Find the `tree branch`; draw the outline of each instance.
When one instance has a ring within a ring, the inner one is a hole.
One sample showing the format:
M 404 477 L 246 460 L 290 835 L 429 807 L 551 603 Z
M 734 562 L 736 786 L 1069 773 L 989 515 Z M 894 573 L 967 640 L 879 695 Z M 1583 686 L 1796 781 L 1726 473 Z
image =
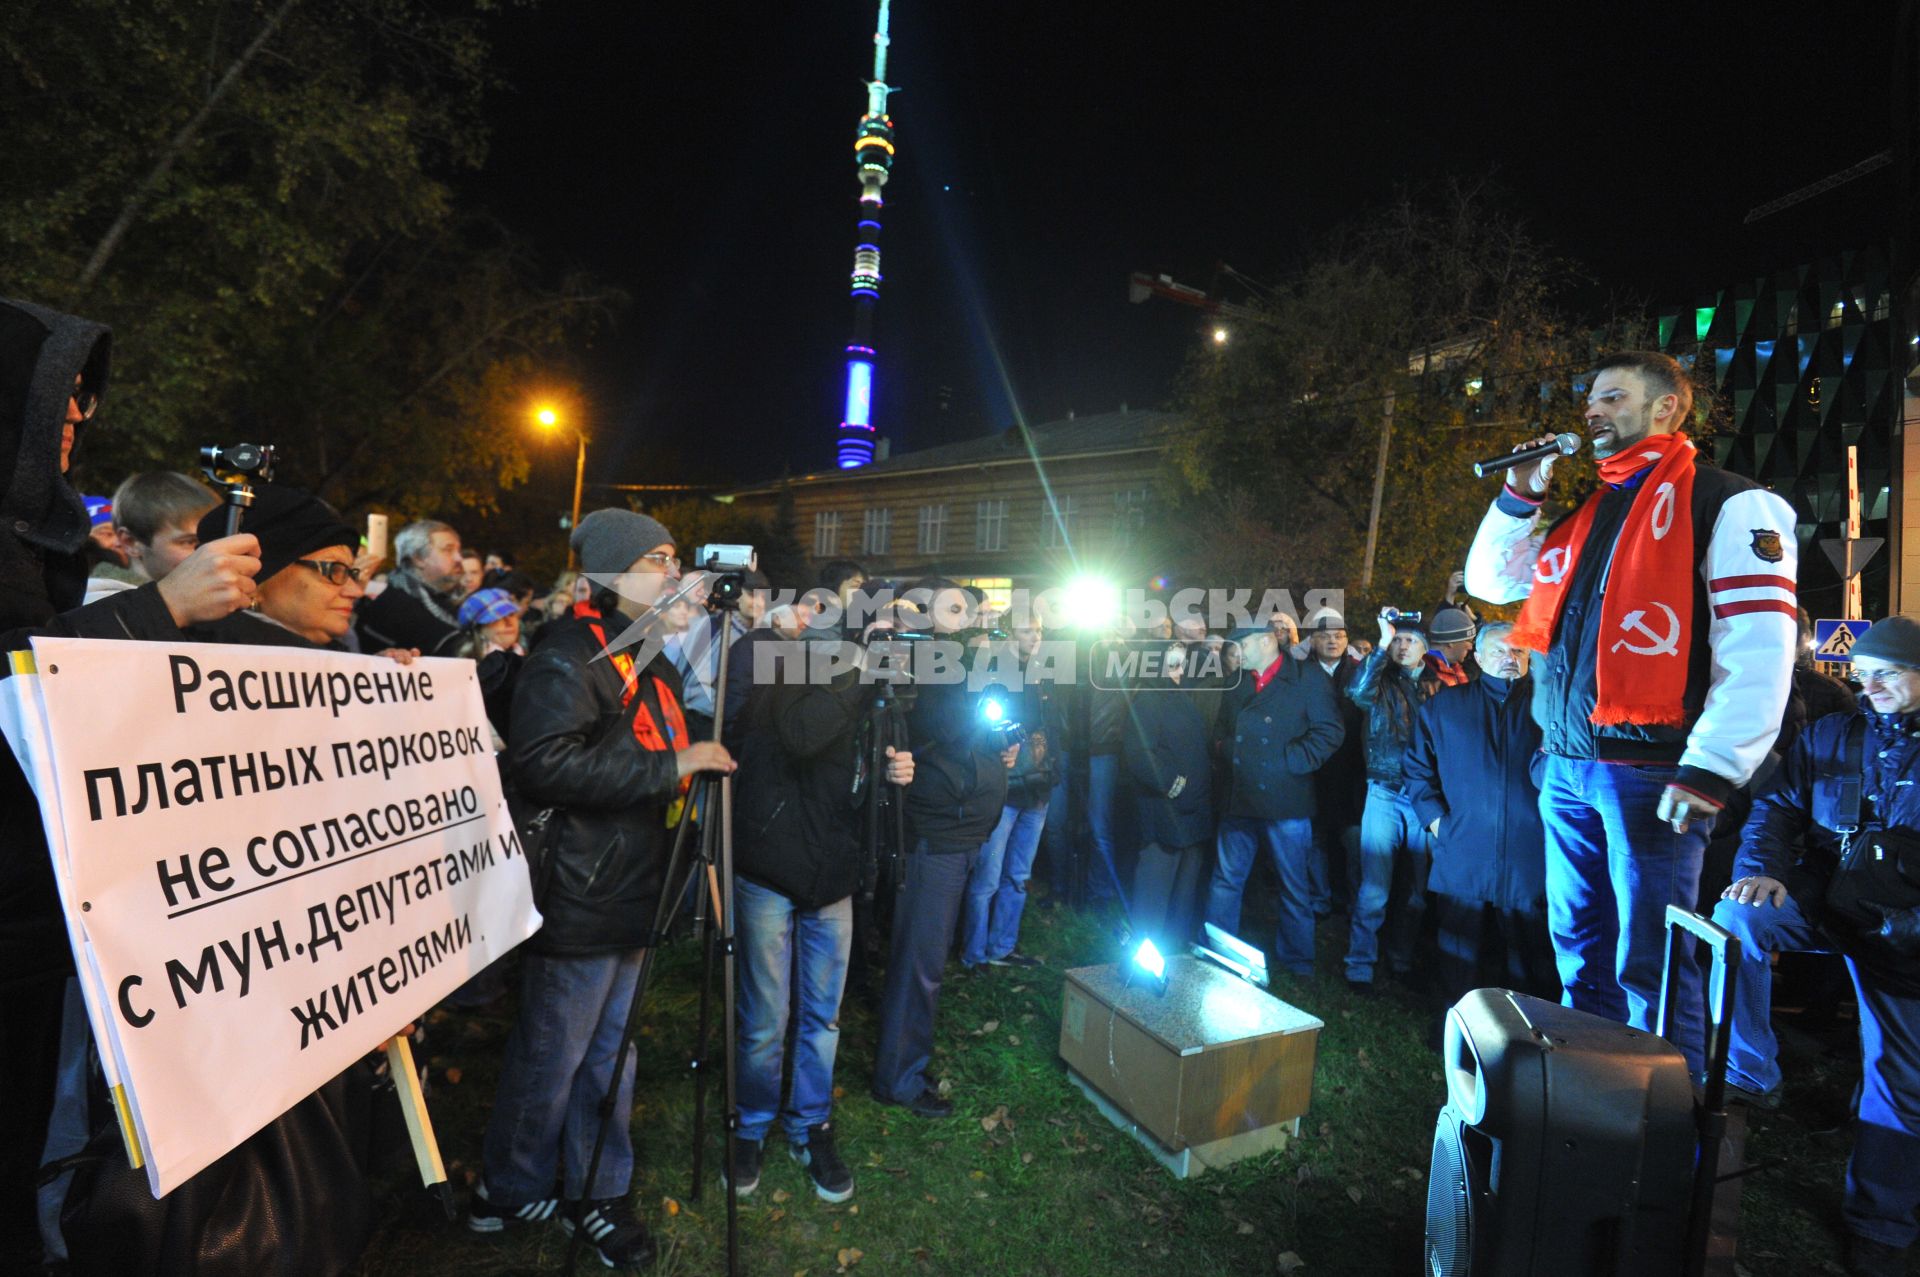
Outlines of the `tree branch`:
M 194 142 L 206 120 L 300 0 L 284 0 L 253 40 L 230 65 L 208 94 L 198 110 L 173 136 L 163 148 L 146 177 L 124 204 L 118 216 L 100 240 L 73 289 L 72 301 L 78 302 L 94 284 L 128 232 L 178 160 Z

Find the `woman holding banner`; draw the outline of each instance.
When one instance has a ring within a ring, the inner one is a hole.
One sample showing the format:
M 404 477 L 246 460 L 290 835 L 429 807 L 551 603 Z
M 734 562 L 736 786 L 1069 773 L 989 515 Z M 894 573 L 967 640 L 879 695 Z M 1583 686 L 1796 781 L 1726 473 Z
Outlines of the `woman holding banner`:
M 149 1198 L 141 1174 L 126 1167 L 111 1120 L 93 1124 L 93 1137 L 63 1195 L 58 1214 L 74 1274 L 192 1271 L 199 1274 L 333 1274 L 356 1262 L 372 1231 L 372 1204 L 367 1182 L 369 1107 L 375 1073 L 363 1062 L 335 1078 L 160 1201 Z M 340 649 L 361 589 L 362 567 L 355 562 L 359 535 L 322 501 L 293 489 L 260 484 L 241 528 L 258 541 L 259 572 L 252 608 L 182 628 L 184 638 L 209 643 Z M 219 507 L 199 526 L 203 543 L 221 537 L 226 511 Z M 48 1161 L 80 1152 L 48 1141 Z M 415 653 L 395 650 L 387 654 L 407 664 Z

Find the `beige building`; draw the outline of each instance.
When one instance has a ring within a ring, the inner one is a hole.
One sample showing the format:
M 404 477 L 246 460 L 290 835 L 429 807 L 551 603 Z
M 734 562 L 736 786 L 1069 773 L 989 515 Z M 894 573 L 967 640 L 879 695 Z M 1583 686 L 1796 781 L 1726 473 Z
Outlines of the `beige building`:
M 1123 409 L 1117 412 L 1066 419 L 899 455 L 850 471 L 830 470 L 735 489 L 720 498 L 770 516 L 778 509 L 783 489 L 791 493 L 795 535 L 815 568 L 831 558 L 859 559 L 873 575 L 899 579 L 937 572 L 996 594 L 1014 588 L 1047 586 L 1088 571 L 1124 579 L 1141 576 L 1149 569 L 1137 556 L 1137 543 L 1159 483 L 1165 439 L 1178 420 L 1171 413 Z

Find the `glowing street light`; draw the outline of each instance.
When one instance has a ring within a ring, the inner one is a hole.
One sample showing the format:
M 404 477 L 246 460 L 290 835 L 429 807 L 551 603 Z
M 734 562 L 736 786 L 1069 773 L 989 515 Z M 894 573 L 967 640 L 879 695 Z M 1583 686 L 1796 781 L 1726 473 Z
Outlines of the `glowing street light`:
M 1223 326 L 1217 326 L 1211 330 L 1211 339 L 1216 346 L 1223 346 L 1228 342 L 1230 335 L 1229 330 Z
M 578 443 L 576 470 L 569 535 L 568 568 L 572 571 L 576 565 L 576 554 L 571 543 L 571 531 L 579 526 L 580 522 L 586 448 L 585 434 L 574 427 L 573 431 Z M 558 410 L 552 405 L 543 404 L 536 408 L 533 415 L 535 422 L 545 430 L 554 430 L 561 427 L 562 419 Z

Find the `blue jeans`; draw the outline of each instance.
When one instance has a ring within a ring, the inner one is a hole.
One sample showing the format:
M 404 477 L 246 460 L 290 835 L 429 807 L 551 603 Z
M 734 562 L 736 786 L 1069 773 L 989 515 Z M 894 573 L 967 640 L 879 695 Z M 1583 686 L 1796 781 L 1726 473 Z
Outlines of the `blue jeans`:
M 1667 947 L 1664 919 L 1667 904 L 1696 909 L 1703 858 L 1710 830 L 1697 821 L 1682 835 L 1655 814 L 1661 794 L 1678 772 L 1673 766 L 1640 766 L 1547 756 L 1539 801 L 1545 831 L 1547 912 L 1566 1005 L 1650 1032 L 1654 1032 Z M 1684 945 L 1676 966 L 1677 1046 L 1695 1072 L 1704 1067 L 1704 1012 L 1701 973 L 1691 945 Z
M 1312 851 L 1312 822 L 1308 819 L 1264 820 L 1226 815 L 1220 821 L 1217 836 L 1217 860 L 1210 883 L 1206 921 L 1238 936 L 1243 892 L 1261 841 L 1265 842 L 1273 859 L 1279 882 L 1279 916 L 1275 944 L 1277 965 L 1296 975 L 1312 976 L 1314 953 L 1314 917 L 1311 905 L 1309 867 Z
M 961 923 L 961 961 L 973 967 L 1009 955 L 1016 947 L 1033 863 L 1049 810 L 1047 803 L 1028 808 L 1005 806 L 996 828 L 983 845 L 969 875 Z
M 1897 1248 L 1909 1246 L 1920 1232 L 1915 1213 L 1920 1211 L 1920 997 L 1889 994 L 1848 961 L 1858 999 L 1863 1072 L 1853 1151 L 1848 1165 L 1843 1215 L 1852 1232 Z M 1749 906 L 1722 899 L 1712 919 L 1741 940 L 1741 964 L 1736 981 L 1728 1079 L 1755 1091 L 1771 1091 L 1782 1080 L 1770 1014 L 1771 974 L 1768 956 L 1780 952 L 1832 952 L 1831 943 L 1790 896 L 1784 905 Z
M 1379 933 L 1391 910 L 1394 916 L 1389 932 L 1387 962 L 1399 974 L 1411 970 L 1419 921 L 1424 910 L 1426 869 L 1431 853 L 1431 837 L 1421 825 L 1411 802 L 1400 790 L 1369 780 L 1357 851 L 1350 859 L 1349 879 L 1356 884 L 1345 973 L 1348 981 L 1371 983 L 1380 955 Z M 1395 900 L 1396 869 L 1401 888 Z
M 1115 755 L 1092 755 L 1089 759 L 1087 808 L 1091 841 L 1094 854 L 1087 883 L 1087 898 L 1090 903 L 1097 904 L 1118 899 L 1124 911 L 1128 907 L 1127 893 L 1123 885 L 1117 857 L 1116 805 L 1119 800 L 1119 757 Z
M 980 853 L 932 853 L 922 839 L 905 861 L 905 880 L 896 899 L 885 984 L 882 992 L 879 1036 L 876 1048 L 874 1091 L 883 1100 L 906 1104 L 936 1084 L 928 1069 L 933 1051 L 933 1030 L 946 960 L 972 863 Z
M 550 1196 L 564 1173 L 563 1195 L 570 1200 L 624 1197 L 629 1191 L 633 1161 L 630 1127 L 635 1060 L 629 1052 L 592 1191 L 584 1181 L 600 1125 L 599 1108 L 607 1092 L 638 973 L 641 949 L 586 957 L 557 957 L 528 953 L 522 959 L 519 1015 L 509 1036 L 493 1107 L 483 1143 L 484 1178 L 492 1204 L 509 1210 Z
M 736 877 L 735 891 L 738 992 L 737 1091 L 740 1139 L 759 1142 L 778 1117 L 792 1146 L 805 1146 L 808 1128 L 828 1121 L 832 1105 L 833 1071 L 840 1029 L 838 1019 L 852 942 L 852 897 L 817 908 L 802 908 L 776 891 Z M 797 1002 L 799 1021 L 795 1027 L 790 1091 L 782 1108 L 782 1068 L 790 1010 Z

